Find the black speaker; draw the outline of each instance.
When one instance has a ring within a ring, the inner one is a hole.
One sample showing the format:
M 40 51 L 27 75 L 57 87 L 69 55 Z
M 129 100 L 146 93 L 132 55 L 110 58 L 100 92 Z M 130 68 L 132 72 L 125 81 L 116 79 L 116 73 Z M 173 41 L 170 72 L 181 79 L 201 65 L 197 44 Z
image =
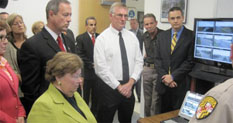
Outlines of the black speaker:
M 8 2 L 8 0 L 0 0 L 0 8 L 5 8 L 7 6 Z

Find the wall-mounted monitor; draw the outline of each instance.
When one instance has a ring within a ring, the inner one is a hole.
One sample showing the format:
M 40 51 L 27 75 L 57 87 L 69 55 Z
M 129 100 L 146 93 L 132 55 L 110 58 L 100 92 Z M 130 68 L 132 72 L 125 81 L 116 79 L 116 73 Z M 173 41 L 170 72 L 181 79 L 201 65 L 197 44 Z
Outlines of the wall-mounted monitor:
M 208 72 L 213 72 L 218 73 L 218 68 L 220 70 L 219 71 L 223 71 L 227 69 L 231 70 L 232 68 L 232 63 L 230 59 L 230 46 L 233 42 L 233 18 L 211 18 L 205 19 L 201 18 L 197 18 L 195 19 L 194 30 L 195 34 L 194 49 L 194 60 L 201 63 L 205 65 L 213 66 L 216 68 L 211 71 L 211 69 L 210 68 Z

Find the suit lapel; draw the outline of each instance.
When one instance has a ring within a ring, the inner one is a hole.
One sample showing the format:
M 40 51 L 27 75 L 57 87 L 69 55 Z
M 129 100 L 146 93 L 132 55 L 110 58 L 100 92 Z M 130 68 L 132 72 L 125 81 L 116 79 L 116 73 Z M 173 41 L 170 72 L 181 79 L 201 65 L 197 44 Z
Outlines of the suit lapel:
M 19 84 L 15 82 L 18 82 L 18 79 L 15 77 L 12 69 L 10 69 L 8 62 L 6 65 L 6 69 L 7 69 L 12 78 L 12 80 L 10 80 L 10 79 L 6 73 L 2 70 L 0 68 L 0 76 L 4 76 L 2 77 L 5 78 L 8 83 L 13 91 L 13 92 L 17 94 L 18 89 L 17 91 L 16 89 L 18 85 Z
M 166 48 L 168 49 L 166 49 L 168 56 L 168 58 L 171 54 L 171 29 L 170 29 L 167 34 L 168 35 L 167 38 L 167 42 L 169 42 L 165 45 L 167 45 Z
M 79 113 L 67 102 L 65 102 L 63 108 L 64 113 L 75 120 L 79 122 L 81 121 L 85 121 L 87 119 L 83 119 L 85 118 Z
M 42 30 L 43 37 L 47 42 L 49 47 L 50 47 L 57 52 L 61 51 L 58 45 L 54 39 L 44 27 Z
M 61 105 L 63 108 L 64 115 L 65 114 L 67 115 L 76 121 L 79 122 L 85 120 L 81 115 L 82 114 L 80 114 L 71 106 L 72 105 L 68 103 L 70 102 L 66 101 L 66 100 L 60 92 L 51 84 L 50 83 L 49 88 L 50 92 L 49 93 L 55 104 Z
M 184 28 L 177 43 L 175 47 L 173 52 L 175 52 L 177 48 L 180 48 L 178 47 L 182 46 L 184 40 L 185 34 L 185 28 Z
M 66 48 L 67 52 L 72 52 L 70 47 L 68 43 L 68 40 L 70 40 L 67 36 L 68 35 L 64 35 L 62 32 L 62 37 L 64 41 L 64 44 Z M 71 41 L 71 42 L 72 42 L 73 41 Z
M 92 50 L 94 47 L 92 40 L 87 31 L 85 34 L 85 40 L 88 40 L 86 42 L 88 45 L 88 47 L 89 45 Z

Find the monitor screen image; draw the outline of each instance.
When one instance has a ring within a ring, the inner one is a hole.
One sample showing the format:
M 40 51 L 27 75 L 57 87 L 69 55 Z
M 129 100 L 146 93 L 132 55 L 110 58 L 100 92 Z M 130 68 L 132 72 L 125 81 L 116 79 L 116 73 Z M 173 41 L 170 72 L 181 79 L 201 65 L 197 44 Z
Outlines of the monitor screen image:
M 203 19 L 197 18 L 196 20 L 195 18 L 195 23 L 194 30 L 195 34 L 194 51 L 194 58 L 197 59 L 210 61 L 222 64 L 231 64 L 230 55 L 230 46 L 233 42 L 233 18 L 215 18 Z

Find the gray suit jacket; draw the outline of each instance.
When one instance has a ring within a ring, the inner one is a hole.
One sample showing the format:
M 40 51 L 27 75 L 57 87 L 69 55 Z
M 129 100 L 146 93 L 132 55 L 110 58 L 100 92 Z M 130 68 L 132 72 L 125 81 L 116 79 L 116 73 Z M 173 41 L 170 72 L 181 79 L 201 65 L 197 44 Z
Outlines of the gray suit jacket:
M 139 41 L 139 44 L 141 52 L 143 51 L 143 30 L 139 29 L 138 30 L 136 35 Z M 130 31 L 134 32 L 131 28 Z

